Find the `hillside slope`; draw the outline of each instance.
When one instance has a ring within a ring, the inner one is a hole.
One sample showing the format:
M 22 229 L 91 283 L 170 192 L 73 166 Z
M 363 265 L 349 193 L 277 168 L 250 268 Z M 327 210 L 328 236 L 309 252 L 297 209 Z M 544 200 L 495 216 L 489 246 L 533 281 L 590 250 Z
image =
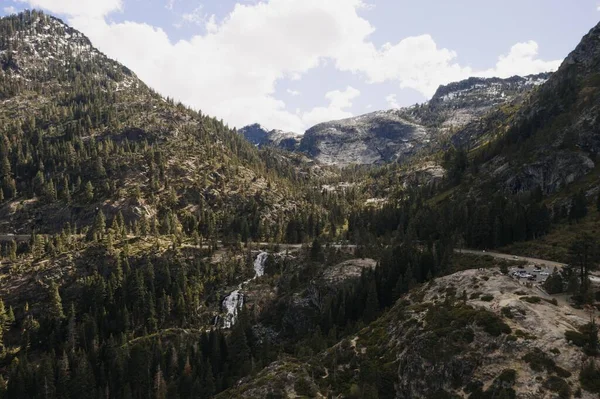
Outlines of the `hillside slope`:
M 540 188 L 545 195 L 558 192 L 596 170 L 597 157 L 600 152 L 600 25 L 596 25 L 582 40 L 574 51 L 570 53 L 556 72 L 528 98 L 526 102 L 494 123 L 484 126 L 477 135 L 487 137 L 489 142 L 478 141 L 476 137 L 465 138 L 470 132 L 457 132 L 454 140 L 478 151 L 474 161 L 480 173 L 475 177 L 482 184 L 491 184 L 508 192 L 525 192 Z M 598 182 L 586 185 L 585 190 L 593 190 Z
M 593 394 L 580 389 L 580 366 L 587 358 L 581 349 L 568 341 L 565 336 L 566 331 L 576 331 L 590 321 L 587 313 L 552 302 L 552 298 L 536 288 L 526 287 L 513 278 L 500 274 L 496 269 L 463 271 L 431 281 L 402 298 L 376 321 L 353 336 L 307 360 L 300 361 L 291 357 L 282 359 L 272 364 L 255 378 L 243 380 L 237 387 L 223 393 L 220 397 L 260 398 L 269 395 L 324 397 L 330 396 L 396 398 L 491 398 L 495 397 L 542 398 L 569 397 L 577 391 L 584 398 L 594 398 Z
M 251 231 L 257 232 L 260 223 L 282 219 L 292 207 L 298 191 L 279 172 L 277 162 L 271 162 L 269 169 L 255 148 L 221 122 L 162 97 L 151 90 L 129 70 L 96 50 L 85 36 L 53 17 L 34 11 L 0 19 L 0 156 L 1 164 L 0 233 L 29 233 L 33 227 L 40 232 L 58 232 L 67 222 L 80 228 L 90 225 L 98 208 L 111 218 L 120 211 L 128 224 L 156 219 L 164 226 L 167 219 L 177 216 L 188 234 L 197 229 L 201 235 L 210 236 L 233 223 L 235 218 L 248 217 Z M 283 173 L 291 177 L 290 171 L 282 167 Z

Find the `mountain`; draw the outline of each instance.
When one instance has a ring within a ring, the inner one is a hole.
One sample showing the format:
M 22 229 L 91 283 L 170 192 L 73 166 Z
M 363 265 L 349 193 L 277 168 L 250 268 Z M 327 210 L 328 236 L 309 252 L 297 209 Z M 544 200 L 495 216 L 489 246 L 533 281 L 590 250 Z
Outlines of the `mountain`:
M 473 122 L 495 108 L 518 101 L 533 88 L 542 84 L 548 79 L 549 73 L 520 77 L 516 76 L 508 79 L 490 78 L 472 78 L 440 87 L 430 101 L 423 104 L 410 107 L 372 113 L 342 120 L 322 123 L 309 129 L 302 138 L 299 148 L 321 162 L 328 164 L 344 165 L 351 164 L 371 164 L 402 161 L 424 149 L 434 146 L 457 130 Z
M 269 398 L 298 397 L 401 398 L 595 398 L 600 392 L 598 319 L 592 309 L 600 309 L 600 279 L 593 271 L 600 263 L 597 229 L 600 224 L 597 169 L 599 29 L 594 27 L 555 75 L 525 78 L 469 80 L 441 88 L 429 104 L 368 116 L 385 126 L 390 119 L 389 137 L 415 136 L 404 152 L 421 154 L 379 166 L 334 168 L 269 144 L 258 148 L 224 123 L 154 93 L 127 68 L 101 54 L 83 35 L 59 20 L 34 10 L 0 20 L 0 398 Z M 544 238 L 547 258 L 529 258 Z M 270 133 L 256 125 L 248 133 L 269 141 Z M 591 160 L 593 169 L 581 169 Z M 423 149 L 420 139 L 431 140 Z
M 511 193 L 531 192 L 539 188 L 545 195 L 563 192 L 568 186 L 585 178 L 586 182 L 580 187 L 591 194 L 598 191 L 597 176 L 597 158 L 600 151 L 600 76 L 597 71 L 600 64 L 600 26 L 596 26 L 585 36 L 577 47 L 569 54 L 556 72 L 551 75 L 547 82 L 537 88 L 522 104 L 489 114 L 480 120 L 456 132 L 452 138 L 455 145 L 469 149 L 474 156 L 473 161 L 477 175 L 469 175 L 469 187 L 476 190 L 485 185 Z
M 120 212 L 128 225 L 156 220 L 166 227 L 166 219 L 190 220 L 187 230 L 199 222 L 203 236 L 211 235 L 249 216 L 250 231 L 257 232 L 261 223 L 288 218 L 293 206 L 294 191 L 300 182 L 292 182 L 296 172 L 272 160 L 268 168 L 255 148 L 221 122 L 162 97 L 150 89 L 126 67 L 110 59 L 93 47 L 88 39 L 56 18 L 35 11 L 3 18 L 0 25 L 0 158 L 2 162 L 0 217 L 0 233 L 60 232 L 67 222 L 79 229 L 88 229 L 100 208 L 110 220 Z M 280 168 L 287 171 L 280 174 L 275 169 Z M 293 179 L 281 177 L 286 173 Z
M 257 123 L 240 128 L 238 132 L 244 136 L 248 141 L 258 147 L 268 146 L 272 146 L 293 152 L 298 146 L 300 139 L 299 135 L 290 132 L 286 132 L 279 130 L 267 130 Z

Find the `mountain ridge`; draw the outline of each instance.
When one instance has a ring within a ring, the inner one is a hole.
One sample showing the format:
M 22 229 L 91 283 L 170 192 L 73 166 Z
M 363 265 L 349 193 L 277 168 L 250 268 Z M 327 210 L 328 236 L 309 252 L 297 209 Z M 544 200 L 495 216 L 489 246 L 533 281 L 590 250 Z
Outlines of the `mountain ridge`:
M 299 148 L 321 162 L 328 164 L 346 165 L 351 164 L 375 164 L 391 162 L 401 162 L 422 150 L 433 147 L 440 148 L 440 143 L 457 130 L 475 121 L 497 107 L 517 101 L 527 94 L 529 90 L 540 85 L 547 80 L 550 74 L 543 73 L 522 77 L 517 76 L 505 79 L 495 78 L 470 78 L 440 87 L 428 102 L 403 108 L 375 112 L 341 120 L 321 123 L 307 130 L 301 140 Z

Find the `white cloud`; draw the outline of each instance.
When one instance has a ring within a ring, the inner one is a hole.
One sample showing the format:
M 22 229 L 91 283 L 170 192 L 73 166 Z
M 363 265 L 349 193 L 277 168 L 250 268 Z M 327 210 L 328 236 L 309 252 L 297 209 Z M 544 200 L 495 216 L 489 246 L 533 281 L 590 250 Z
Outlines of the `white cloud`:
M 500 57 L 496 66 L 480 72 L 459 64 L 455 51 L 438 47 L 431 35 L 407 37 L 394 44 L 388 43 L 378 48 L 368 39 L 375 27 L 357 13 L 367 6 L 362 0 L 269 0 L 239 4 L 220 22 L 213 15 L 206 17 L 200 8 L 186 17 L 189 22 L 205 24 L 206 33 L 173 43 L 163 30 L 143 23 L 129 22 L 116 23 L 107 21 L 103 16 L 122 7 L 121 0 L 21 0 L 53 12 L 70 15 L 69 23 L 84 32 L 100 50 L 134 70 L 141 79 L 160 92 L 226 121 L 234 127 L 256 122 L 287 130 L 302 132 L 313 122 L 349 116 L 348 105 L 353 97 L 347 97 L 347 103 L 339 103 L 342 94 L 351 95 L 352 91 L 337 92 L 328 107 L 318 107 L 307 112 L 290 112 L 283 101 L 275 98 L 276 83 L 283 79 L 298 80 L 310 70 L 328 62 L 339 70 L 357 73 L 371 83 L 382 82 L 392 83 L 401 88 L 412 88 L 428 96 L 432 95 L 438 86 L 474 75 L 489 76 L 496 74 L 530 73 L 546 68 L 555 70 L 558 61 L 545 62 L 537 58 L 537 44 L 533 42 L 518 43 L 506 56 Z
M 346 109 L 352 106 L 352 100 L 356 98 L 360 95 L 360 91 L 350 86 L 348 86 L 344 91 L 334 90 L 326 93 L 325 98 L 329 100 L 329 105 L 326 107 L 316 107 L 302 115 L 302 120 L 306 126 L 313 126 L 322 122 L 347 118 L 354 115 Z
M 182 16 L 182 20 L 189 23 L 195 24 L 201 26 L 201 25 L 205 25 L 207 21 L 207 17 L 205 13 L 203 11 L 203 7 L 204 6 L 200 5 L 199 6 L 195 8 L 192 12 L 183 14 Z M 212 22 L 214 25 L 214 20 Z
M 538 58 L 538 44 L 531 40 L 526 42 L 518 43 L 512 46 L 508 54 L 500 56 L 496 65 L 493 69 L 488 70 L 481 72 L 477 72 L 476 75 L 481 76 L 493 76 L 505 78 L 517 75 L 523 75 L 532 74 L 555 70 L 559 67 L 562 60 L 548 61 L 544 61 Z
M 214 14 L 212 14 L 208 19 L 206 22 L 205 26 L 207 33 L 214 33 L 218 30 L 218 26 L 216 22 L 216 18 Z
M 389 94 L 389 95 L 385 97 L 385 99 L 387 103 L 390 108 L 399 108 L 400 106 L 397 101 L 397 97 L 396 94 Z
M 300 95 L 300 92 L 296 90 L 288 89 L 285 91 L 292 96 L 296 96 Z
M 59 14 L 64 14 L 72 16 L 103 17 L 111 12 L 121 10 L 122 8 L 122 0 L 17 0 L 20 2 L 29 3 L 30 6 L 37 8 L 41 8 Z
M 12 6 L 7 6 L 9 7 L 4 7 L 3 10 L 5 14 L 15 14 L 17 12 L 16 8 Z
M 169 10 L 173 10 L 176 0 L 168 0 L 165 6 L 165 8 Z

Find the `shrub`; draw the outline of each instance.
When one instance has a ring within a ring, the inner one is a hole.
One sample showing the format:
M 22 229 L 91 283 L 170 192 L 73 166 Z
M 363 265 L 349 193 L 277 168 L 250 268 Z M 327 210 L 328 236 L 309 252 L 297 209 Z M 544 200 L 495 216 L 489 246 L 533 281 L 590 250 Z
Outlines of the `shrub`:
M 503 333 L 508 334 L 512 333 L 510 327 L 505 323 L 497 316 L 490 312 L 485 311 L 481 311 L 476 318 L 476 324 L 481 327 L 482 327 L 484 331 L 493 336 L 498 336 Z
M 527 362 L 532 370 L 540 372 L 545 370 L 550 371 L 554 371 L 556 365 L 554 361 L 546 354 L 538 348 L 534 348 L 534 350 L 530 352 L 523 357 L 523 360 Z
M 536 348 L 531 352 L 530 352 L 524 356 L 523 360 L 527 362 L 532 370 L 540 372 L 545 370 L 549 373 L 555 373 L 561 378 L 568 378 L 572 375 L 569 371 L 562 368 L 556 365 L 553 359 L 552 359 L 545 353 L 538 348 Z
M 575 345 L 579 347 L 583 347 L 586 345 L 587 341 L 587 337 L 583 334 L 577 331 L 569 330 L 565 332 L 565 336 L 566 340 L 571 342 Z
M 592 360 L 585 365 L 580 374 L 580 379 L 581 387 L 587 391 L 594 393 L 600 393 L 600 371 Z
M 541 298 L 536 296 L 523 296 L 525 297 L 521 297 L 520 299 L 529 303 L 537 303 L 541 302 Z
M 461 397 L 455 394 L 447 392 L 447 391 L 443 389 L 440 389 L 430 394 L 425 398 L 430 399 L 460 399 Z
M 479 292 L 474 292 L 470 295 L 470 299 L 478 299 L 481 295 L 483 293 Z
M 566 399 L 571 397 L 571 390 L 567 382 L 562 378 L 554 376 L 550 376 L 544 383 L 543 386 L 548 389 L 554 392 L 558 393 L 559 397 Z
M 515 330 L 514 334 L 516 337 L 530 340 L 534 340 L 538 338 L 534 335 L 523 331 L 519 329 L 518 329 L 516 330 Z
M 294 387 L 296 393 L 300 395 L 304 395 L 310 397 L 314 397 L 317 393 L 316 387 L 309 381 L 308 380 L 304 378 L 300 378 L 295 382 Z
M 571 377 L 572 373 L 567 370 L 566 370 L 559 366 L 555 366 L 555 368 L 554 370 L 559 377 L 563 378 L 567 378 Z
M 500 383 L 501 383 L 505 386 L 511 386 L 515 384 L 517 372 L 513 369 L 506 369 L 502 371 L 502 373 L 495 379 Z
M 488 302 L 492 301 L 494 297 L 493 296 L 493 295 L 486 294 L 486 295 L 481 296 L 480 300 Z
M 475 390 L 480 390 L 482 389 L 484 385 L 481 381 L 476 380 L 470 382 L 464 387 L 464 391 L 467 393 L 471 393 L 477 391 Z
M 514 318 L 514 316 L 510 307 L 506 306 L 502 308 L 501 309 L 501 314 L 506 317 L 510 319 Z

